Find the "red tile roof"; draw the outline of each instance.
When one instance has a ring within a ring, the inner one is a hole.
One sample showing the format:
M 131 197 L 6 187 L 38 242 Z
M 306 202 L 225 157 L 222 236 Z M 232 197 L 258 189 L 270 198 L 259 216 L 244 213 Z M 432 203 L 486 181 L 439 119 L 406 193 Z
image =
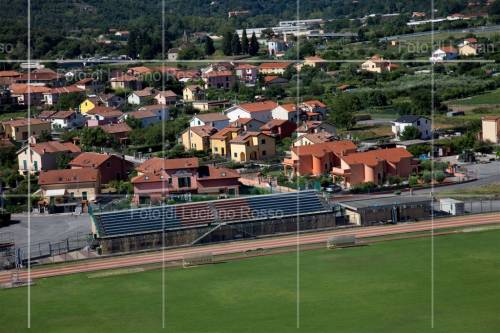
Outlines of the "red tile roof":
M 315 107 L 324 108 L 326 107 L 326 104 L 318 100 L 309 100 L 302 103 L 311 107 Z
M 127 133 L 132 131 L 132 130 L 128 124 L 124 122 L 120 123 L 114 124 L 107 124 L 100 126 L 104 132 L 110 134 Z
M 143 173 L 152 173 L 157 172 L 161 170 L 166 170 L 185 169 L 198 168 L 199 165 L 198 158 L 186 158 L 168 159 L 156 158 L 152 158 L 147 160 L 137 167 L 136 170 Z
M 37 86 L 32 84 L 28 85 L 29 84 L 22 84 L 16 83 L 10 85 L 9 88 L 12 94 L 25 94 L 32 93 L 30 94 L 43 93 L 49 93 L 52 89 L 44 86 Z
M 32 118 L 24 118 L 20 119 L 16 119 L 5 121 L 0 122 L 5 125 L 9 125 L 15 127 L 24 126 L 28 126 L 28 124 L 32 125 L 49 124 L 51 123 L 49 122 L 44 120 Z
M 119 110 L 114 108 L 99 106 L 97 106 L 87 112 L 88 115 L 97 115 L 108 118 L 116 117 L 120 117 L 124 114 Z
M 278 106 L 277 102 L 271 101 L 262 101 L 264 102 L 246 103 L 245 103 L 238 105 L 240 108 L 245 110 L 250 113 L 255 112 L 267 112 L 272 110 Z
M 5 71 L 0 71 L 0 77 L 9 77 L 7 78 L 13 77 L 17 77 L 21 75 L 22 74 L 16 71 L 11 70 L 7 70 Z
M 351 165 L 358 164 L 362 164 L 372 166 L 376 166 L 379 162 L 383 161 L 387 161 L 392 163 L 396 163 L 400 162 L 404 158 L 412 158 L 413 155 L 403 148 L 392 148 L 388 149 L 382 149 L 363 152 L 354 153 L 343 157 L 342 158 L 346 163 Z
M 285 62 L 275 62 L 273 63 L 264 63 L 259 66 L 260 69 L 286 69 L 289 65 L 290 67 L 291 63 Z
M 82 167 L 86 167 L 97 168 L 112 157 L 115 155 L 107 154 L 102 154 L 91 152 L 83 152 L 72 160 L 69 163 L 70 166 Z
M 341 155 L 345 153 L 354 152 L 357 146 L 351 141 L 334 141 L 332 142 L 327 142 L 316 144 L 297 147 L 293 147 L 292 151 L 299 156 L 314 156 L 321 157 L 328 153 L 333 153 L 337 155 Z
M 186 130 L 189 130 L 194 133 L 200 137 L 208 137 L 212 135 L 217 132 L 217 129 L 209 125 L 206 125 L 202 126 L 196 126 L 190 127 Z
M 218 77 L 231 76 L 234 74 L 230 71 L 213 71 L 211 72 L 205 73 L 204 72 L 203 77 Z
M 65 184 L 78 183 L 90 182 L 94 182 L 98 181 L 99 174 L 97 169 L 89 168 L 85 168 L 83 169 L 71 169 L 55 170 L 41 171 L 39 176 L 38 183 L 40 185 Z
M 35 144 L 31 146 L 31 149 L 40 155 L 47 153 L 52 153 L 67 152 L 76 153 L 81 152 L 81 149 L 77 146 L 70 142 L 66 142 L 62 143 L 58 141 L 49 141 Z

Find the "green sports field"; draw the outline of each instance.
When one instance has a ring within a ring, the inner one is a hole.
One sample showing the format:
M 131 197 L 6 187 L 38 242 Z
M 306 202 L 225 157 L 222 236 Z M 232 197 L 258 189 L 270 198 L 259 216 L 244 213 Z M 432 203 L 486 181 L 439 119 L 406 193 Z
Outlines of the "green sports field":
M 424 238 L 390 241 L 349 249 L 304 251 L 300 255 L 300 332 L 468 332 L 497 332 L 500 325 L 500 229 L 435 237 L 435 307 L 434 330 L 431 329 L 431 238 Z M 166 329 L 162 331 L 162 271 L 158 270 L 104 277 L 86 274 L 38 280 L 32 288 L 32 332 L 295 332 L 297 323 L 297 257 L 295 252 L 192 268 L 166 270 Z M 27 288 L 0 291 L 0 332 L 25 332 Z

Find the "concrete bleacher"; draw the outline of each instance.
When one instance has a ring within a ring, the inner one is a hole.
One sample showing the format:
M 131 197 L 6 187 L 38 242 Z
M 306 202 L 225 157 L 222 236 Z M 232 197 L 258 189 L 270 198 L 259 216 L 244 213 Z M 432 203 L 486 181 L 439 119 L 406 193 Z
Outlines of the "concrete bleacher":
M 91 215 L 98 237 L 113 237 L 170 230 L 181 228 L 189 228 L 208 225 L 214 223 L 227 223 L 275 219 L 284 217 L 305 215 L 329 211 L 327 210 L 316 191 L 298 191 L 298 192 L 242 197 L 231 199 L 174 205 L 168 205 L 111 212 L 95 213 Z

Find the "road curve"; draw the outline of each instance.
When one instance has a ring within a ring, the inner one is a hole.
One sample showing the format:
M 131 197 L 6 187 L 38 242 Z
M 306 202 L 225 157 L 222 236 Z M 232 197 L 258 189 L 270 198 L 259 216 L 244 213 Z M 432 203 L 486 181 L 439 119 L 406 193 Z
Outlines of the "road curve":
M 186 248 L 182 248 L 131 255 L 95 259 L 61 265 L 41 266 L 32 269 L 30 273 L 26 269 L 19 272 L 20 279 L 32 278 L 32 279 L 78 273 L 120 268 L 171 261 L 182 260 L 183 256 L 209 252 L 215 255 L 237 253 L 258 248 L 269 249 L 326 242 L 329 237 L 341 235 L 354 235 L 358 238 L 363 238 L 423 231 L 436 230 L 456 227 L 475 226 L 500 223 L 500 213 L 487 214 L 436 219 L 432 221 L 428 220 L 420 222 L 393 225 L 375 226 L 325 232 L 311 233 L 269 238 L 208 245 Z M 0 272 L 0 283 L 6 283 L 11 281 L 11 271 Z

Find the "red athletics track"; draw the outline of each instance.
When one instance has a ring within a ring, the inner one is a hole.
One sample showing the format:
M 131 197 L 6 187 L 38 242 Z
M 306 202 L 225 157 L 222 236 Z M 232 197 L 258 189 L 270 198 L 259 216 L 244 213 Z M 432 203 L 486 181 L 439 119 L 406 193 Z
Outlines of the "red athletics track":
M 270 249 L 297 245 L 297 241 L 301 245 L 325 242 L 330 236 L 345 235 L 354 235 L 358 238 L 362 238 L 432 230 L 432 221 L 427 221 L 394 225 L 376 226 L 326 232 L 301 234 L 300 237 L 291 235 L 246 241 L 242 241 L 193 247 L 151 252 L 140 254 L 101 258 L 61 265 L 52 265 L 47 267 L 39 266 L 31 270 L 31 279 L 69 274 L 127 267 L 157 263 L 161 263 L 163 259 L 167 261 L 182 260 L 183 256 L 206 252 L 210 252 L 215 255 L 241 252 L 258 248 Z M 475 226 L 500 223 L 500 213 L 488 214 L 436 219 L 434 223 L 434 230 L 456 227 Z M 11 282 L 11 271 L 0 272 L 0 283 Z M 28 277 L 27 269 L 20 271 L 19 277 L 24 279 Z

